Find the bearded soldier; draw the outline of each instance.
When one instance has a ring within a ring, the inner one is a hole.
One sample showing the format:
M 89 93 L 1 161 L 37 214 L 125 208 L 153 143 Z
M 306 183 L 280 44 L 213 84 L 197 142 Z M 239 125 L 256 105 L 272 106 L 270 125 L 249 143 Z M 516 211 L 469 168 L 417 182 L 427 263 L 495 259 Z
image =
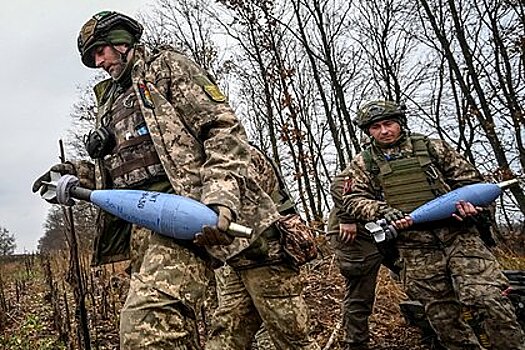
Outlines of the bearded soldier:
M 343 211 L 355 219 L 364 222 L 375 221 L 383 217 L 400 231 L 395 243 L 402 259 L 401 281 L 408 295 L 424 304 L 428 319 L 443 345 L 450 349 L 484 349 L 486 345 L 493 349 L 525 349 L 525 338 L 515 316 L 512 304 L 501 292 L 509 286 L 495 258 L 480 238 L 475 223 L 483 210 L 461 200 L 456 204 L 457 212 L 449 219 L 428 224 L 415 225 L 407 214 L 420 205 L 436 197 L 461 186 L 481 182 L 482 178 L 476 169 L 444 141 L 432 139 L 410 132 L 408 128 L 404 106 L 391 101 L 374 101 L 361 106 L 355 120 L 358 127 L 371 137 L 371 144 L 357 155 L 342 175 L 345 180 L 342 203 Z M 463 318 L 464 313 L 474 315 L 475 324 Z
M 199 348 L 195 318 L 197 309 L 207 285 L 207 267 L 226 264 L 234 270 L 228 277 L 228 284 L 237 286 L 230 296 L 234 300 L 242 300 L 243 313 L 221 318 L 212 333 L 207 349 L 246 349 L 262 321 L 280 349 L 318 349 L 317 345 L 308 335 L 308 311 L 302 297 L 298 273 L 284 261 L 266 261 L 268 254 L 264 242 L 280 240 L 275 224 L 280 215 L 271 198 L 261 188 L 249 171 L 253 150 L 247 142 L 244 129 L 210 75 L 182 54 L 169 47 L 157 47 L 151 52 L 138 42 L 144 29 L 137 21 L 121 13 L 106 11 L 97 14 L 84 24 L 78 38 L 78 47 L 84 66 L 105 70 L 111 77 L 95 86 L 97 105 L 97 127 L 86 138 L 86 149 L 96 165 L 85 161 L 55 166 L 51 170 L 76 174 L 84 187 L 152 190 L 186 196 L 197 200 L 212 208 L 218 215 L 218 225 L 203 228 L 193 242 L 167 238 L 141 227 L 128 224 L 102 213 L 99 217 L 93 264 L 99 264 L 126 259 L 131 255 L 132 271 L 129 293 L 121 313 L 120 334 L 121 349 L 173 349 L 182 350 Z M 234 238 L 225 232 L 232 220 L 253 229 L 252 239 Z M 34 183 L 33 190 L 46 190 L 47 172 Z

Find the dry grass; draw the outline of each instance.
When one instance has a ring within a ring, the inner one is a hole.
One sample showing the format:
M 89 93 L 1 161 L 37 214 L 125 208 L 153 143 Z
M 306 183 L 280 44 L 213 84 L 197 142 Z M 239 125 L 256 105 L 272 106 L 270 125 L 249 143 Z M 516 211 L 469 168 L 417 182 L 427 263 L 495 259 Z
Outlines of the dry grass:
M 0 264 L 0 349 L 78 349 L 75 331 L 75 311 L 73 295 L 65 279 L 69 267 L 68 254 L 56 253 L 48 261 L 52 276 L 45 276 L 43 266 L 36 257 L 34 263 L 28 263 L 25 258 Z M 92 342 L 97 350 L 112 349 L 118 348 L 118 332 L 119 312 L 126 295 L 129 282 L 125 270 L 127 263 L 116 264 L 94 269 L 88 266 L 88 253 L 82 257 L 81 265 L 86 285 L 86 303 L 90 319 L 90 334 Z M 333 256 L 327 247 L 322 247 L 323 257 L 303 267 L 302 278 L 305 288 L 305 298 L 311 310 L 311 326 L 313 335 L 322 347 L 337 350 L 341 349 L 340 341 L 343 332 L 340 328 L 341 310 L 341 302 L 344 292 L 344 282 L 339 272 Z M 418 329 L 407 324 L 401 314 L 398 303 L 407 298 L 400 287 L 390 276 L 387 269 L 381 268 L 378 279 L 375 309 L 370 321 L 371 333 L 371 350 L 386 349 L 428 349 L 420 340 L 421 336 Z M 496 254 L 505 269 L 525 269 L 525 258 L 499 249 Z M 62 318 L 62 328 L 70 328 L 65 334 L 65 339 L 58 339 L 57 322 L 56 317 Z M 50 292 L 49 281 L 50 277 L 55 289 L 54 293 Z M 208 316 L 212 310 L 208 310 L 203 314 Z M 53 307 L 58 308 L 58 317 Z M 5 301 L 2 306 L 2 294 Z
M 504 270 L 525 270 L 525 256 L 520 255 L 508 249 L 497 248 L 493 251 L 501 265 Z
M 322 347 L 328 343 L 332 344 L 329 349 L 338 350 L 342 349 L 340 342 L 344 331 L 337 328 L 341 318 L 341 303 L 344 293 L 344 281 L 338 270 L 332 255 L 329 255 L 311 265 L 306 266 L 303 270 L 303 278 L 305 282 L 305 296 L 312 312 L 311 316 L 314 335 Z M 405 300 L 406 296 L 397 283 L 391 278 L 387 269 L 382 267 L 379 274 L 376 293 L 376 301 L 373 314 L 370 320 L 371 336 L 370 348 L 374 350 L 385 349 L 429 349 L 421 343 L 419 330 L 407 324 L 402 316 L 398 305 L 400 301 Z

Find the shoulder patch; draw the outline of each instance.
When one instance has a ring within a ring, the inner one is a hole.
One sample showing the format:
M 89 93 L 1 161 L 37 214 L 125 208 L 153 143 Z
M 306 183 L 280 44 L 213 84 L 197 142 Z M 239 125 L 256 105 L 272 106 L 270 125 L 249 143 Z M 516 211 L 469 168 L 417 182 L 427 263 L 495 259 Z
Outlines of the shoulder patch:
M 152 97 L 146 82 L 140 82 L 138 85 L 139 92 L 144 105 L 146 108 L 153 109 L 155 108 Z
M 344 181 L 343 190 L 343 195 L 345 195 L 350 194 L 353 190 L 353 182 L 352 178 L 349 177 L 345 177 Z
M 207 76 L 201 74 L 194 76 L 194 80 L 198 85 L 202 87 L 207 96 L 214 101 L 221 103 L 226 101 L 226 97 L 221 91 L 217 85 L 210 80 Z

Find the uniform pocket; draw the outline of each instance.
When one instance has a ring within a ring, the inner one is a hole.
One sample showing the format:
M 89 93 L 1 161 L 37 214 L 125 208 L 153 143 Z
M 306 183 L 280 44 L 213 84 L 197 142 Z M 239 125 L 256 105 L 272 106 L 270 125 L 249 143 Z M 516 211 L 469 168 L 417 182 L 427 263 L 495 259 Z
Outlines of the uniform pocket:
M 273 265 L 265 266 L 244 271 L 241 272 L 246 280 L 247 288 L 249 288 L 257 291 L 256 294 L 266 298 L 280 298 L 300 295 L 303 287 L 303 285 L 299 277 L 299 273 L 294 270 L 286 264 L 280 264 L 278 265 Z
M 501 271 L 501 268 L 494 255 L 486 247 L 479 237 L 472 235 L 459 236 L 454 243 L 454 248 L 451 254 L 449 262 L 449 269 L 456 285 L 462 290 L 469 291 L 470 294 L 476 295 L 478 290 L 492 286 L 502 290 L 508 286 L 508 281 Z

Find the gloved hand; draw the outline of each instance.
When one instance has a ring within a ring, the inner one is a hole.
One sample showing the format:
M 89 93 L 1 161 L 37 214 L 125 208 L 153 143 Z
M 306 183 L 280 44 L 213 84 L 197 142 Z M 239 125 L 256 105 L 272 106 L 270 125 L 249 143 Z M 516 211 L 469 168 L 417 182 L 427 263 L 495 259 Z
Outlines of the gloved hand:
M 385 241 L 390 241 L 396 239 L 398 235 L 398 232 L 394 226 L 389 223 L 386 219 L 382 219 L 376 222 L 382 227 L 382 228 L 385 235 Z
M 218 221 L 216 226 L 203 226 L 202 231 L 196 234 L 194 239 L 194 243 L 201 246 L 228 245 L 232 243 L 234 238 L 226 232 L 232 220 L 233 215 L 230 209 L 224 206 L 216 205 L 211 208 L 218 213 Z
M 398 220 L 405 218 L 406 214 L 399 210 L 395 208 L 391 207 L 386 207 L 382 210 L 381 211 L 381 215 L 386 221 L 389 224 Z
M 69 174 L 76 175 L 76 171 L 74 166 L 70 163 L 61 163 L 53 165 L 50 169 L 34 181 L 32 188 L 32 192 L 35 193 L 40 190 L 40 195 L 43 195 L 48 190 L 48 186 L 43 182 L 47 182 L 51 181 L 51 172 L 57 172 L 63 175 Z M 56 202 L 48 201 L 53 204 L 56 204 Z

